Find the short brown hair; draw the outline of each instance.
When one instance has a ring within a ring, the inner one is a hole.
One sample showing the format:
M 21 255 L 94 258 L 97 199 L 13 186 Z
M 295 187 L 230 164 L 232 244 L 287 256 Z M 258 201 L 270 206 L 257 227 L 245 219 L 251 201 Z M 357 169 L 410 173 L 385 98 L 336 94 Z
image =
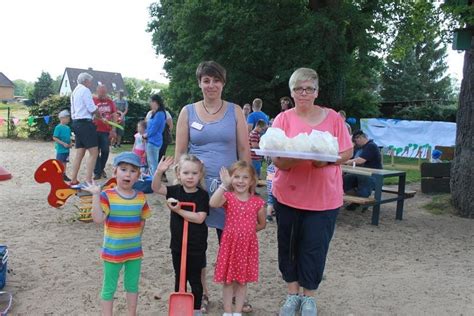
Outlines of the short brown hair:
M 261 128 L 265 128 L 266 125 L 267 127 L 267 123 L 263 120 L 261 119 L 257 121 L 256 126 Z
M 263 104 L 263 101 L 259 98 L 255 98 L 257 99 L 254 99 L 252 103 L 252 107 L 254 107 L 258 109 L 261 109 Z
M 199 82 L 203 76 L 207 76 L 214 77 L 219 79 L 224 83 L 226 83 L 226 72 L 225 68 L 221 66 L 221 65 L 214 61 L 204 61 L 199 64 L 196 70 L 196 77 Z

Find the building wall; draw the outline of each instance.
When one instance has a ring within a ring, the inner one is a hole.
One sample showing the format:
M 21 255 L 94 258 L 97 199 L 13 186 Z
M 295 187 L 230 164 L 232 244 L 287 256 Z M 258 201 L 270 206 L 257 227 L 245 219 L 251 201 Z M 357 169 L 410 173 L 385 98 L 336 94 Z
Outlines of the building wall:
M 70 83 L 67 72 L 65 70 L 65 72 L 62 79 L 60 90 L 59 94 L 62 96 L 66 95 L 68 96 L 70 95 L 72 91 L 71 88 Z
M 0 100 L 3 99 L 13 99 L 14 93 L 14 88 L 12 87 L 6 87 L 0 86 Z

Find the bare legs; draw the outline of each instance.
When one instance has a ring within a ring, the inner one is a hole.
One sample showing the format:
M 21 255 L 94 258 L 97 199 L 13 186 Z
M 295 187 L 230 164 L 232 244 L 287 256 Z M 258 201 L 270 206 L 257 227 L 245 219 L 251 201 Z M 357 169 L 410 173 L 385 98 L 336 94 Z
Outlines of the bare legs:
M 76 149 L 76 154 L 75 158 L 73 162 L 73 167 L 71 177 L 72 182 L 77 182 L 77 178 L 81 163 L 85 155 L 86 150 L 90 153 L 87 160 L 86 169 L 86 181 L 91 183 L 94 168 L 98 154 L 98 147 L 93 147 L 88 149 L 80 148 Z
M 128 316 L 136 316 L 138 293 L 126 293 L 126 297 L 128 312 Z M 105 316 L 112 316 L 113 314 L 113 300 L 109 301 L 102 300 L 102 315 Z
M 244 302 L 246 295 L 247 288 L 246 284 L 241 284 L 237 282 L 231 282 L 233 283 L 223 284 L 223 295 L 224 313 L 232 313 L 232 300 L 235 296 L 235 313 L 241 313 Z
M 300 286 L 298 282 L 289 282 L 291 283 L 287 283 L 288 287 L 288 294 L 292 295 L 293 294 L 299 294 Z M 305 296 L 309 296 L 313 297 L 314 295 L 314 291 L 303 288 L 303 293 Z

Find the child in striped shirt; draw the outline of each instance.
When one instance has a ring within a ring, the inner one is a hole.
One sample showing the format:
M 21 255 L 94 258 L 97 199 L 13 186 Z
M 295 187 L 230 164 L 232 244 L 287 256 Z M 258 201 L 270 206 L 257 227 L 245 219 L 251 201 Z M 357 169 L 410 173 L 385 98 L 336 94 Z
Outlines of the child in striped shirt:
M 131 152 L 123 152 L 114 159 L 114 173 L 118 186 L 101 192 L 101 187 L 94 182 L 86 184 L 83 189 L 93 194 L 93 204 L 92 217 L 95 223 L 104 223 L 104 240 L 101 255 L 104 274 L 101 294 L 103 315 L 113 315 L 113 300 L 116 289 L 120 271 L 124 266 L 124 285 L 129 315 L 136 315 L 138 289 L 143 253 L 141 245 L 141 239 L 146 219 L 150 217 L 150 211 L 144 193 L 133 189 L 133 184 L 139 179 L 141 163 L 139 156 Z

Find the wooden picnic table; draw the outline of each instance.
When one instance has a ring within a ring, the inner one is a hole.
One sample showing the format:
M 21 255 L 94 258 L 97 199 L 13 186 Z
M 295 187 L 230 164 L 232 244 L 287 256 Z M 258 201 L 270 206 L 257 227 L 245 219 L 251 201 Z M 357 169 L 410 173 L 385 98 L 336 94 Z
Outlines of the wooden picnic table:
M 373 207 L 371 225 L 378 225 L 380 210 L 380 205 L 392 202 L 397 201 L 396 216 L 397 221 L 403 219 L 404 201 L 407 196 L 405 192 L 406 172 L 402 171 L 382 169 L 376 169 L 360 167 L 354 167 L 347 165 L 341 165 L 343 173 L 367 176 L 372 176 L 375 182 Z M 384 178 L 398 177 L 398 184 L 396 192 L 391 192 L 397 195 L 395 197 L 382 199 L 383 186 Z

